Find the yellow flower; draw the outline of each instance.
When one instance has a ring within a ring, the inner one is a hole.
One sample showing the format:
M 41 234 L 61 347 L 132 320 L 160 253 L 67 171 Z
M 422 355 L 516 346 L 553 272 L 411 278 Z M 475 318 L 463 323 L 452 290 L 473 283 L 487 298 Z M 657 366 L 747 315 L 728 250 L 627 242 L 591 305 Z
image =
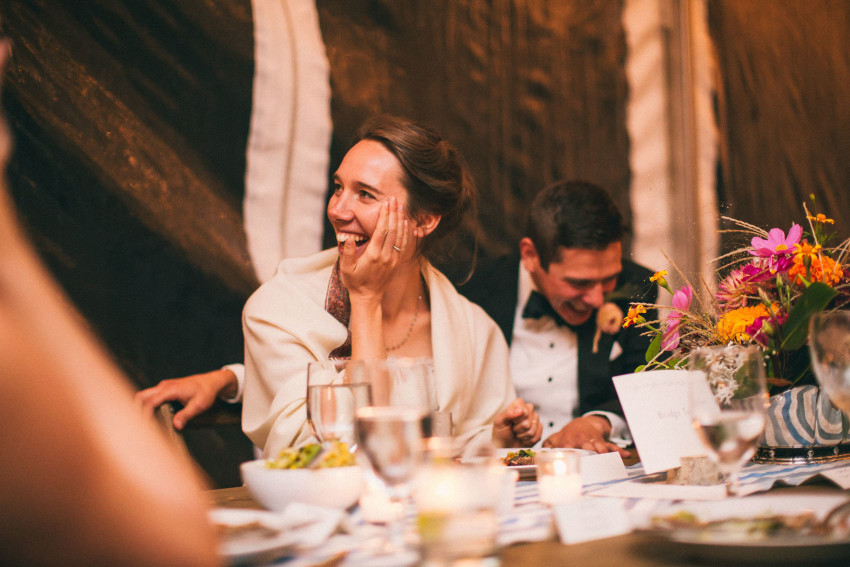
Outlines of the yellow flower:
M 807 219 L 811 221 L 820 223 L 825 224 L 825 223 L 834 224 L 834 219 L 828 218 L 823 213 L 819 213 L 815 216 L 807 215 Z
M 650 278 L 650 282 L 656 282 L 671 294 L 674 292 L 670 288 L 668 283 L 664 277 L 669 273 L 665 270 L 661 270 L 653 274 Z
M 646 308 L 642 304 L 638 304 L 630 307 L 628 313 L 623 322 L 622 327 L 626 328 L 632 325 L 645 322 L 645 318 L 641 315 L 646 312 Z
M 822 246 L 819 244 L 813 247 L 809 244 L 807 240 L 803 240 L 802 242 L 794 245 L 795 252 L 794 253 L 794 257 L 795 261 L 799 259 L 800 263 L 804 263 L 807 257 L 811 260 L 817 259 L 817 257 L 822 253 Z
M 757 318 L 770 316 L 770 312 L 765 305 L 760 303 L 754 306 L 748 307 L 743 307 L 726 312 L 718 321 L 716 325 L 716 330 L 719 337 L 723 342 L 732 341 L 743 343 L 750 341 L 750 337 L 746 332 L 747 329 Z

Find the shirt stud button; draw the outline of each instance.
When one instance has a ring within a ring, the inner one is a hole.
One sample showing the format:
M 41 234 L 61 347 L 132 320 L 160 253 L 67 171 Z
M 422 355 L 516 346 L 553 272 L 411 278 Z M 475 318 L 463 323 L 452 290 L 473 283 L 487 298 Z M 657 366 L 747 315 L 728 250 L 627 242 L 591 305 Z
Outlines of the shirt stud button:
M 553 378 L 552 377 L 548 377 L 548 382 L 550 382 L 550 384 L 553 380 Z

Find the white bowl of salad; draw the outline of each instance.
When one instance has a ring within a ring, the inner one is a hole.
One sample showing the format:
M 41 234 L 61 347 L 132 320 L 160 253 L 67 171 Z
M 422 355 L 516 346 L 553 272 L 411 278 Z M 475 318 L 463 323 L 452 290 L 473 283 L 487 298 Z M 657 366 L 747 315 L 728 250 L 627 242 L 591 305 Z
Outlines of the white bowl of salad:
M 255 500 L 267 509 L 280 512 L 293 502 L 297 502 L 339 509 L 347 509 L 357 502 L 363 490 L 363 477 L 361 468 L 355 464 L 354 457 L 342 443 L 315 457 L 320 448 L 317 444 L 312 444 L 296 449 L 284 449 L 276 459 L 260 459 L 241 463 L 240 470 L 243 482 Z

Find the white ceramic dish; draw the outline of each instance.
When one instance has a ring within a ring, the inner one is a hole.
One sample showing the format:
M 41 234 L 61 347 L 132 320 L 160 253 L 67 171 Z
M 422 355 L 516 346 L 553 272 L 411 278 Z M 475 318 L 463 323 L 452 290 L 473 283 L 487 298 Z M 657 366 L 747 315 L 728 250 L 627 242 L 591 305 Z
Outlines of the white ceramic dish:
M 806 563 L 835 559 L 846 559 L 850 554 L 850 538 L 834 536 L 798 533 L 787 530 L 772 532 L 751 531 L 724 526 L 716 528 L 670 528 L 664 527 L 646 528 L 645 532 L 668 544 L 684 549 L 687 553 L 715 561 L 760 562 L 769 561 Z M 666 517 L 682 511 L 692 514 L 701 521 L 710 522 L 725 520 L 749 520 L 776 514 L 791 516 L 811 512 L 817 518 L 823 518 L 827 512 L 847 499 L 846 494 L 796 494 L 792 495 L 770 494 L 708 502 L 689 503 L 672 506 L 659 515 Z
M 288 555 L 294 552 L 294 544 L 287 529 L 286 521 L 278 514 L 262 510 L 216 508 L 209 512 L 210 521 L 217 526 L 221 535 L 220 554 L 229 564 L 256 563 L 275 560 Z M 271 531 L 264 533 L 249 528 L 249 526 L 261 526 Z
M 363 489 L 362 469 L 358 466 L 335 467 L 311 469 L 267 469 L 265 460 L 260 459 L 241 463 L 240 470 L 243 482 L 255 500 L 267 509 L 280 512 L 284 510 L 289 503 L 296 502 L 331 508 L 344 509 L 349 508 L 358 501 Z

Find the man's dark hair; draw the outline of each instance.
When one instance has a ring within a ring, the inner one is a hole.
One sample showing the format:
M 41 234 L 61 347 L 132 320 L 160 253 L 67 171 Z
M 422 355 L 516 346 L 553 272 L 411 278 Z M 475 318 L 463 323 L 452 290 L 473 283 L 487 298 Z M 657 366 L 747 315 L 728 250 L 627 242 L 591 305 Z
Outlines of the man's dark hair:
M 621 240 L 625 233 L 623 218 L 616 205 L 606 191 L 601 187 L 592 183 L 580 181 L 559 181 L 545 188 L 534 198 L 528 213 L 526 233 L 534 245 L 544 270 L 548 270 L 550 263 L 558 258 L 558 247 L 598 250 L 603 250 L 613 243 Z

